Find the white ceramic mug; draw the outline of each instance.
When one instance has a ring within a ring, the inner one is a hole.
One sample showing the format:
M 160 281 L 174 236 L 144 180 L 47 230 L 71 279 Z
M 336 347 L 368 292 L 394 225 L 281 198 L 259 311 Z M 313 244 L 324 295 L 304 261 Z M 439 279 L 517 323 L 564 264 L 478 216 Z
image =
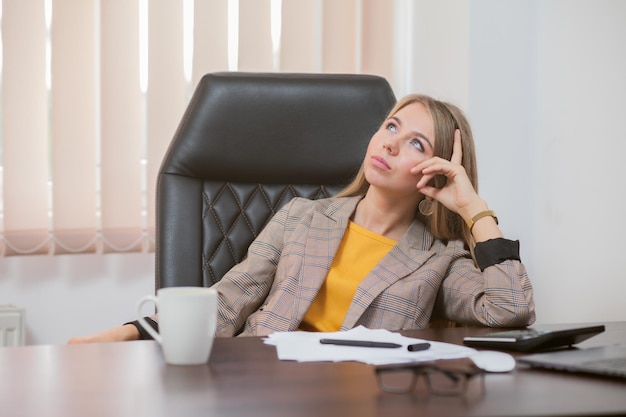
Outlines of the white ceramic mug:
M 146 330 L 162 347 L 166 363 L 174 365 L 189 365 L 206 364 L 209 358 L 214 338 L 217 315 L 217 291 L 211 288 L 195 287 L 169 287 L 159 289 L 156 296 L 150 295 L 141 298 L 137 307 L 139 317 L 138 321 Z M 158 314 L 159 332 L 154 330 L 143 317 L 142 310 L 143 304 L 151 302 L 156 305 Z

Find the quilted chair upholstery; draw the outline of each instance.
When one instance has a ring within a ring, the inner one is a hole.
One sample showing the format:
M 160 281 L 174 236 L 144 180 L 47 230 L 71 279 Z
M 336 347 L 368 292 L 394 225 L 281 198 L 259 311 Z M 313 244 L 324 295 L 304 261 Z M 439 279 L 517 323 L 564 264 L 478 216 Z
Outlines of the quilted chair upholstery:
M 205 75 L 199 83 L 160 167 L 157 184 L 156 288 L 175 286 L 209 286 L 218 281 L 234 265 L 245 257 L 248 246 L 278 209 L 295 196 L 317 199 L 331 196 L 350 181 L 359 168 L 369 140 L 396 101 L 388 82 L 377 76 L 351 75 L 256 73 L 214 73 Z

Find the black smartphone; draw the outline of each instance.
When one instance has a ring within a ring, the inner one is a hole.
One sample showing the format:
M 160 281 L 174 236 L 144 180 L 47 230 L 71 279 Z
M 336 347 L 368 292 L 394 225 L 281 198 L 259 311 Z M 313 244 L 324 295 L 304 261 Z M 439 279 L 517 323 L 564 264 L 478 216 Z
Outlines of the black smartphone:
M 583 327 L 558 330 L 542 330 L 531 328 L 520 329 L 503 331 L 476 336 L 469 336 L 465 337 L 463 343 L 467 346 L 481 348 L 487 348 L 508 350 L 528 352 L 533 351 L 541 351 L 572 346 L 605 331 L 605 325 L 599 325 L 597 326 Z

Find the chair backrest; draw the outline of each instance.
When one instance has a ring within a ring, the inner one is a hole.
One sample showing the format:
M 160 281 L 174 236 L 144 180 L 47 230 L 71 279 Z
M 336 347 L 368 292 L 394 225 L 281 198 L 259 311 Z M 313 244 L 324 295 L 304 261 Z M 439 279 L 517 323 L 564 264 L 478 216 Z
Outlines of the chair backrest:
M 218 281 L 234 265 L 243 259 L 250 244 L 274 213 L 295 196 L 317 199 L 333 195 L 349 182 L 359 169 L 370 137 L 376 131 L 395 102 L 394 94 L 386 80 L 377 76 L 351 75 L 260 73 L 213 73 L 204 76 L 197 87 L 160 168 L 157 184 L 156 288 L 175 286 L 209 286 Z

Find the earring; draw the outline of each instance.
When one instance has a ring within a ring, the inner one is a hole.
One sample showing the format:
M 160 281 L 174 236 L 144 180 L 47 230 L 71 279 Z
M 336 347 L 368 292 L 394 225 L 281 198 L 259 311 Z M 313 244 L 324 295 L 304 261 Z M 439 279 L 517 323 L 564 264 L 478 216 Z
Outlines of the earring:
M 432 200 L 428 198 L 425 197 L 420 201 L 418 205 L 418 209 L 421 214 L 425 216 L 429 216 L 433 214 L 434 210 L 434 204 Z

